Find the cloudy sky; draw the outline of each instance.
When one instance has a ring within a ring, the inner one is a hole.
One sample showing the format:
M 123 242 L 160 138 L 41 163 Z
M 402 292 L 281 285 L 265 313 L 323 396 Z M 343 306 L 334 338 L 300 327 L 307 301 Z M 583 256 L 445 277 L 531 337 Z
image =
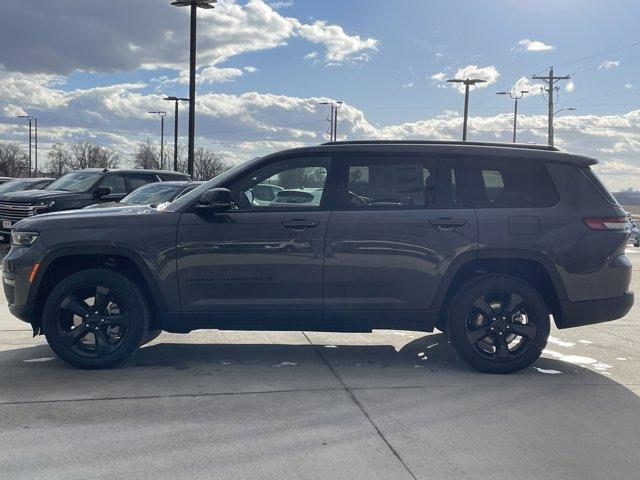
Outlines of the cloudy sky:
M 532 92 L 521 102 L 520 141 L 546 143 L 546 105 L 538 84 L 530 78 L 554 64 L 557 74 L 572 74 L 572 80 L 559 82 L 558 107 L 579 109 L 557 114 L 557 145 L 568 150 L 592 155 L 602 160 L 598 171 L 612 189 L 640 186 L 640 34 L 637 29 L 640 7 L 636 1 L 565 0 L 559 1 L 461 0 L 348 0 L 219 0 L 216 10 L 200 11 L 197 143 L 225 153 L 234 163 L 288 147 L 316 144 L 326 140 L 328 109 L 319 102 L 342 99 L 339 130 L 341 139 L 460 139 L 463 96 L 459 90 L 442 82 L 453 76 L 477 76 L 488 81 L 472 92 L 469 140 L 510 140 L 513 104 L 496 91 L 525 88 Z M 139 140 L 159 138 L 159 121 L 145 112 L 172 107 L 161 99 L 166 95 L 188 96 L 188 10 L 169 6 L 170 0 L 32 0 L 0 2 L 0 141 L 26 141 L 26 126 L 14 117 L 26 113 L 38 117 L 43 157 L 51 143 L 90 139 L 118 149 L 126 160 Z M 181 142 L 186 142 L 187 106 L 182 107 Z M 172 135 L 172 112 L 165 133 Z

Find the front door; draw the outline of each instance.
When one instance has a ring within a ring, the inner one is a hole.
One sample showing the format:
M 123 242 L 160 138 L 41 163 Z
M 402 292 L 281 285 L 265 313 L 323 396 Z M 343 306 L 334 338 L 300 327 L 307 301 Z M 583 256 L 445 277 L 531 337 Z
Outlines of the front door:
M 249 172 L 225 185 L 231 192 L 234 208 L 226 214 L 205 215 L 194 211 L 183 213 L 178 230 L 178 270 L 182 312 L 218 312 L 218 319 L 225 318 L 224 313 L 242 313 L 242 319 L 252 319 L 251 312 L 263 319 L 284 320 L 291 317 L 303 318 L 296 313 L 307 312 L 320 318 L 322 310 L 323 286 L 323 255 L 325 235 L 330 212 L 328 204 L 330 197 L 327 179 L 331 165 L 330 159 L 325 157 L 295 157 L 275 161 Z
M 377 157 L 353 156 L 342 159 L 334 210 L 328 226 L 325 259 L 325 313 L 329 319 L 356 318 L 371 319 L 383 317 L 400 319 L 403 313 L 419 318 L 425 311 L 430 309 L 437 290 L 448 267 L 459 254 L 477 249 L 477 222 L 474 210 L 464 206 L 460 193 L 462 189 L 456 179 L 460 177 L 459 168 L 454 161 L 448 162 L 437 158 L 399 155 Z

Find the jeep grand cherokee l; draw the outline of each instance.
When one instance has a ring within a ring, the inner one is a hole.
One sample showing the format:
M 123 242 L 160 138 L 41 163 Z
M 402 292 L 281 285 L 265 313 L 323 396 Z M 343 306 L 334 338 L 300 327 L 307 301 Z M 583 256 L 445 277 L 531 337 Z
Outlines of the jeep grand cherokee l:
M 86 169 L 66 174 L 50 183 L 43 189 L 34 189 L 8 193 L 0 195 L 0 237 L 8 236 L 12 225 L 23 218 L 48 212 L 75 209 L 79 209 L 91 204 L 109 202 L 121 200 L 124 196 L 141 186 L 150 183 L 171 180 L 189 180 L 188 175 L 176 172 L 134 169 L 127 170 Z
M 11 313 L 32 324 L 35 334 L 43 333 L 58 357 L 79 368 L 104 368 L 119 364 L 161 331 L 182 332 L 206 328 L 242 330 L 299 330 L 365 332 L 377 329 L 443 330 L 463 359 L 481 371 L 503 373 L 526 368 L 540 356 L 549 336 L 551 316 L 560 329 L 624 317 L 634 303 L 630 290 L 631 265 L 624 252 L 629 233 L 624 212 L 590 169 L 597 160 L 544 147 L 446 142 L 345 142 L 285 151 L 236 166 L 160 210 L 148 207 L 62 212 L 26 218 L 12 228 L 12 248 L 3 263 L 3 284 Z M 261 184 L 278 185 L 285 191 L 320 191 L 319 202 L 255 202 L 251 190 Z

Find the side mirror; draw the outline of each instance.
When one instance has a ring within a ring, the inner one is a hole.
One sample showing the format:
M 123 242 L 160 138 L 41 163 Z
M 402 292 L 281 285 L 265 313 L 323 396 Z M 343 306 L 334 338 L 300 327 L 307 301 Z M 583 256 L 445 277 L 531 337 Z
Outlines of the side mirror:
M 93 191 L 93 197 L 96 198 L 100 198 L 111 194 L 112 191 L 110 187 L 99 187 Z
M 229 190 L 224 188 L 213 188 L 202 193 L 199 203 L 196 208 L 202 210 L 214 213 L 223 213 L 228 212 L 231 208 L 231 194 Z

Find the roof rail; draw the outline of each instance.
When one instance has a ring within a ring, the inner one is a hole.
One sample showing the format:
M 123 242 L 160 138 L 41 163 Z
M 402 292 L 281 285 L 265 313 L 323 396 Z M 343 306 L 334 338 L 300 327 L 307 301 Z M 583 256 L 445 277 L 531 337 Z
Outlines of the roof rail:
M 498 142 L 456 141 L 435 141 L 413 140 L 360 140 L 358 141 L 341 141 L 324 143 L 321 145 L 382 145 L 386 144 L 395 145 L 459 145 L 498 147 L 527 149 L 551 151 L 561 151 L 556 147 L 537 144 L 508 143 Z

